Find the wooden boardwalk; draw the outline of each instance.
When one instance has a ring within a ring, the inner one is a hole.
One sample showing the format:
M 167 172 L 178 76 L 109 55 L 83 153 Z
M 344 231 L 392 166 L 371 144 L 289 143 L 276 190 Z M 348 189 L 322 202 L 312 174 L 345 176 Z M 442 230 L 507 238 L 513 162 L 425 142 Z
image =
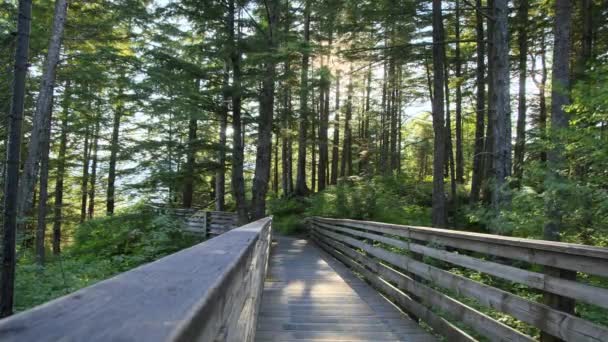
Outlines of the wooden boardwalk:
M 436 341 L 433 337 L 340 263 L 306 240 L 280 237 L 272 251 L 269 269 L 262 298 L 262 303 L 258 319 L 256 341 L 409 341 L 413 342 L 426 341 Z

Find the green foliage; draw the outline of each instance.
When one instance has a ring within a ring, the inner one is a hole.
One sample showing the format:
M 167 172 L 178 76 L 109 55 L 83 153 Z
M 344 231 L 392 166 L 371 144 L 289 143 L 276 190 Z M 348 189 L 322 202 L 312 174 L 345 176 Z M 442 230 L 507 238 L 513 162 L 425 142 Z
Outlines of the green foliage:
M 421 225 L 429 225 L 429 212 L 431 184 L 421 183 L 405 178 L 379 177 L 371 179 L 365 179 L 357 177 L 352 177 L 346 181 L 342 181 L 336 186 L 331 186 L 324 191 L 313 195 L 307 198 L 277 198 L 269 201 L 269 211 L 274 217 L 274 226 L 278 231 L 289 234 L 303 232 L 305 228 L 303 221 L 306 217 L 315 216 L 345 218 L 376 221 L 400 224 Z
M 281 198 L 274 198 L 268 201 L 268 209 L 273 217 L 273 229 L 274 229 L 284 234 L 295 234 L 305 232 L 304 218 L 306 209 L 310 204 L 308 199 L 296 198 L 291 198 L 287 199 Z
M 85 222 L 75 230 L 75 243 L 71 250 L 74 256 L 86 260 L 101 258 L 108 258 L 127 268 L 140 263 L 149 261 L 189 246 L 193 243 L 193 238 L 182 231 L 182 222 L 172 217 L 161 215 L 154 215 L 139 206 L 128 210 L 120 215 L 106 217 Z
M 147 262 L 152 261 L 190 246 L 201 240 L 182 231 L 182 222 L 172 217 L 154 214 L 141 206 L 134 206 L 116 215 L 90 220 L 76 228 L 73 244 L 64 249 L 63 254 L 59 257 L 50 256 L 50 252 L 46 252 L 50 258 L 44 267 L 36 264 L 30 251 L 23 255 L 18 262 L 16 280 L 16 310 L 21 311 L 82 288 Z

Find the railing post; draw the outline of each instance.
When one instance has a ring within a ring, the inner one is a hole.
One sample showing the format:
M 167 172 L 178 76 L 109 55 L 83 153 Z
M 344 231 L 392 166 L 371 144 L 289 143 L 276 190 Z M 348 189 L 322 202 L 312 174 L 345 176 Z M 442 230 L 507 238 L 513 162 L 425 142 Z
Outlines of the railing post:
M 203 211 L 203 237 L 206 239 L 208 235 L 208 211 Z
M 543 292 L 543 302 L 547 305 L 557 310 L 565 312 L 574 315 L 575 311 L 576 302 L 574 299 L 547 292 Z M 559 278 L 575 281 L 577 275 L 575 271 L 567 270 L 548 266 L 544 266 L 544 273 L 547 275 Z M 541 331 L 540 340 L 542 342 L 562 342 L 565 341 L 544 331 Z

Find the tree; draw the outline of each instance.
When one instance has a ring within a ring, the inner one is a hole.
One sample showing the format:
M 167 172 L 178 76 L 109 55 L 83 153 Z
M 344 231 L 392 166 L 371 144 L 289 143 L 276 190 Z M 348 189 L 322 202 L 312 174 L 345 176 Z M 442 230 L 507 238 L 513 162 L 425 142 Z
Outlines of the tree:
M 306 183 L 306 144 L 308 125 L 308 85 L 309 49 L 308 45 L 310 40 L 310 12 L 311 0 L 304 0 L 304 49 L 302 52 L 301 77 L 300 86 L 300 109 L 298 145 L 297 176 L 296 177 L 295 194 L 301 196 L 308 194 L 309 190 Z
M 518 8 L 518 35 L 519 57 L 519 67 L 518 65 L 519 79 L 518 108 L 517 125 L 516 131 L 517 133 L 514 155 L 514 166 L 513 173 L 516 179 L 520 181 L 523 176 L 523 167 L 525 152 L 526 130 L 526 83 L 527 71 L 528 39 L 527 35 L 528 25 L 528 1 L 520 0 Z
M 476 90 L 476 105 L 475 110 L 476 114 L 475 139 L 472 172 L 471 190 L 470 197 L 472 202 L 478 202 L 483 178 L 483 154 L 485 143 L 484 133 L 485 127 L 485 97 L 486 99 L 485 88 L 486 84 L 485 77 L 485 49 L 484 32 L 483 17 L 480 10 L 476 10 Z M 481 0 L 476 0 L 476 7 L 480 9 L 482 4 Z
M 240 36 L 240 24 L 235 35 L 235 0 L 230 0 L 228 4 L 227 27 L 229 42 L 231 44 L 230 55 L 232 71 L 233 75 L 231 92 L 232 98 L 232 117 L 233 139 L 232 168 L 231 180 L 233 193 L 235 199 L 239 225 L 248 223 L 249 217 L 245 196 L 245 188 L 243 172 L 244 154 L 244 146 L 242 130 L 243 127 L 241 117 L 241 65 Z
M 258 124 L 258 132 L 257 151 L 255 173 L 252 189 L 252 195 L 251 216 L 252 220 L 257 220 L 265 217 L 266 201 L 266 196 L 270 174 L 272 143 L 272 126 L 274 110 L 274 88 L 276 61 L 271 57 L 266 60 L 263 80 L 262 91 L 260 95 L 260 110 Z M 276 36 L 278 32 L 277 27 L 279 12 L 279 5 L 278 0 L 272 0 L 264 2 L 268 24 L 268 31 L 266 35 L 268 49 L 273 53 L 276 48 L 277 40 Z
M 18 213 L 21 218 L 30 213 L 33 203 L 33 196 L 39 171 L 40 161 L 42 158 L 42 151 L 47 143 L 48 137 L 46 132 L 50 130 L 51 121 L 50 117 L 55 84 L 56 69 L 59 61 L 61 46 L 66 18 L 68 5 L 67 0 L 56 0 L 53 21 L 53 25 L 41 83 L 36 105 L 36 110 L 34 114 L 32 131 L 26 159 L 24 163 L 24 168 L 18 198 Z
M 19 175 L 21 140 L 21 134 L 24 106 L 26 79 L 28 67 L 28 56 L 31 22 L 31 11 L 32 3 L 28 0 L 19 0 L 19 12 L 17 28 L 17 42 L 15 56 L 13 87 L 8 133 L 4 198 L 3 246 L 2 255 L 2 272 L 0 276 L 0 317 L 6 317 L 12 314 L 13 310 L 14 283 L 15 277 L 15 243 L 17 223 L 17 204 L 19 184 Z
M 511 174 L 511 131 L 509 65 L 508 24 L 508 0 L 493 0 L 493 9 L 494 25 L 491 38 L 493 52 L 491 56 L 493 60 L 492 75 L 493 90 L 492 95 L 493 99 L 491 103 L 493 107 L 492 113 L 493 143 L 493 153 L 494 187 L 492 191 L 492 205 L 496 211 L 508 205 L 510 198 L 506 186 L 507 179 Z
M 552 142 L 552 147 L 547 154 L 547 175 L 545 185 L 547 193 L 546 199 L 547 222 L 544 227 L 544 236 L 545 240 L 559 241 L 562 229 L 563 209 L 563 203 L 565 195 L 561 189 L 560 183 L 564 183 L 563 176 L 567 169 L 563 148 L 565 130 L 569 124 L 569 118 L 565 108 L 570 102 L 570 75 L 569 60 L 571 49 L 571 30 L 572 0 L 556 0 L 555 7 L 554 40 L 552 73 L 551 108 L 551 121 L 550 138 Z M 548 304 L 563 311 L 574 313 L 574 300 L 556 295 L 546 295 L 545 300 Z M 548 268 L 544 271 L 551 275 L 572 279 L 576 277 L 576 272 Z M 556 341 L 556 338 L 543 334 L 540 340 L 547 341 Z
M 432 223 L 434 227 L 445 227 L 447 224 L 443 174 L 444 170 L 445 156 L 445 147 L 444 104 L 444 58 L 445 54 L 443 45 L 444 37 L 442 18 L 441 0 L 433 0 L 433 11 L 432 15 L 433 31 L 433 46 L 432 50 L 433 58 L 433 95 L 432 106 L 434 138 L 433 163 L 433 193 L 432 216 Z

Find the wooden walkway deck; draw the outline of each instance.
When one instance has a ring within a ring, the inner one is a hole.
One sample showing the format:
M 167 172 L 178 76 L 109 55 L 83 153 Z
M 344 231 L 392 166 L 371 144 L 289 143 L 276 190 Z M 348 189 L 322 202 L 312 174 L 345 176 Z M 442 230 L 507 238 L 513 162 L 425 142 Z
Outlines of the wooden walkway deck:
M 270 267 L 265 284 L 261 308 L 258 318 L 256 341 L 409 341 L 414 342 L 435 341 L 435 338 L 424 330 L 339 262 L 306 240 L 280 237 L 271 254 Z

